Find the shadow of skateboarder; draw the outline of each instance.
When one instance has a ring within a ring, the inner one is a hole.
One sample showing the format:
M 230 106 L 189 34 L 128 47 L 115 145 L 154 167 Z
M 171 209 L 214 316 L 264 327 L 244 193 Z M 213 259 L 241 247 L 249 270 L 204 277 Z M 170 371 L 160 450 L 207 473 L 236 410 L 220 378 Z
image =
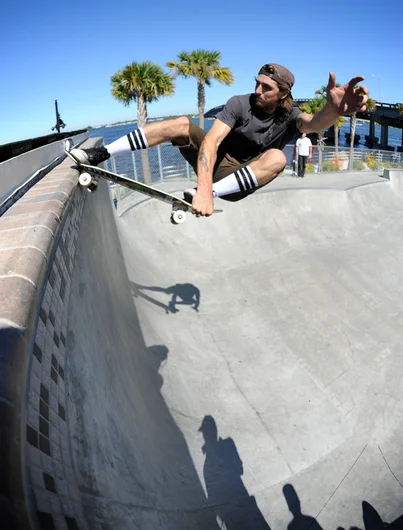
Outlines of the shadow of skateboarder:
M 131 282 L 132 292 L 135 297 L 140 297 L 151 302 L 151 303 L 164 309 L 166 313 L 175 313 L 179 311 L 176 306 L 179 305 L 188 305 L 197 312 L 200 304 L 200 291 L 197 287 L 190 283 L 178 284 L 166 288 L 155 286 L 148 286 L 140 285 L 134 282 Z M 159 292 L 171 295 L 171 300 L 166 304 L 152 297 L 143 291 Z

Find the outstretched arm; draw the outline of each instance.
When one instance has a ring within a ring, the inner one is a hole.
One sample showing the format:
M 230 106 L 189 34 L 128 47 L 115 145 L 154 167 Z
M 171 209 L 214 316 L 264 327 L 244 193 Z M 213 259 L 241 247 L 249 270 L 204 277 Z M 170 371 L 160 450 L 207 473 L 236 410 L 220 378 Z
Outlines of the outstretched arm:
M 368 91 L 366 87 L 362 86 L 357 87 L 356 85 L 365 79 L 361 75 L 351 79 L 346 85 L 340 87 L 336 87 L 336 78 L 334 73 L 330 71 L 329 80 L 326 91 L 327 95 L 327 102 L 324 108 L 313 115 L 305 114 L 299 115 L 297 119 L 297 128 L 302 132 L 320 132 L 334 124 L 340 115 L 347 115 L 366 110 L 366 103 L 368 99 Z
M 229 126 L 217 119 L 216 119 L 211 129 L 206 135 L 201 145 L 198 157 L 197 172 L 198 177 L 197 192 L 192 201 L 192 213 L 208 216 L 212 214 L 214 210 L 212 193 L 213 175 L 213 171 L 217 156 L 218 147 L 231 130 Z

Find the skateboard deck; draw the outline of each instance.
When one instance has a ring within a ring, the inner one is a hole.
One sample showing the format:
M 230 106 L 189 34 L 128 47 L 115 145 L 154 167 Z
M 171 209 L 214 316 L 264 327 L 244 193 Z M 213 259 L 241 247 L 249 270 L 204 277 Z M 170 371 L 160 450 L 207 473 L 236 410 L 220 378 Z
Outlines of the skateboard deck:
M 129 188 L 133 190 L 172 205 L 171 220 L 174 224 L 179 224 L 184 222 L 186 218 L 186 212 L 192 211 L 192 205 L 185 200 L 148 185 L 139 182 L 110 171 L 99 167 L 81 163 L 70 152 L 65 151 L 66 155 L 77 165 L 80 171 L 79 184 L 91 191 L 95 191 L 97 184 L 97 180 L 101 178 Z M 223 210 L 213 210 L 220 213 Z

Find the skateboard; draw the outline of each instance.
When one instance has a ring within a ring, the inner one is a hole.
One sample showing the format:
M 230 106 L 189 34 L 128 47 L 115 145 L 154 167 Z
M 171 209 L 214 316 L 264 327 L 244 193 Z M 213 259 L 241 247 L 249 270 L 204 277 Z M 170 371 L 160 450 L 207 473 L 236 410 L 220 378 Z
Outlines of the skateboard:
M 69 152 L 65 150 L 65 154 L 77 165 L 80 172 L 79 180 L 79 184 L 84 187 L 90 192 L 96 191 L 99 178 L 104 179 L 129 188 L 133 190 L 172 205 L 171 218 L 172 224 L 180 224 L 185 222 L 187 212 L 192 211 L 192 205 L 186 201 L 180 198 L 150 186 L 131 179 L 105 169 L 99 167 L 81 163 Z M 220 213 L 223 210 L 213 210 Z

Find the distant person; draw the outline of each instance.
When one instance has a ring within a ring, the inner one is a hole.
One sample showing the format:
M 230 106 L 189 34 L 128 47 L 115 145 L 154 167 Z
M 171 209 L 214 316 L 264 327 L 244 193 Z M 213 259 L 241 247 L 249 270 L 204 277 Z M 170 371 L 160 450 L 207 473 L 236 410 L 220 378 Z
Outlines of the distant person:
M 150 123 L 118 139 L 105 147 L 86 149 L 73 149 L 70 153 L 83 163 L 98 164 L 111 156 L 151 147 L 169 141 L 180 149 L 181 153 L 194 169 L 198 177 L 197 188 L 185 191 L 184 198 L 193 204 L 192 212 L 197 215 L 208 216 L 214 212 L 213 197 L 219 197 L 231 201 L 242 199 L 273 180 L 286 167 L 286 158 L 281 149 L 288 143 L 296 140 L 298 133 L 319 132 L 333 125 L 340 116 L 366 110 L 368 91 L 366 87 L 355 87 L 365 78 L 356 76 L 343 86 L 337 88 L 335 74 L 330 72 L 327 88 L 327 102 L 324 108 L 313 115 L 302 113 L 294 104 L 291 92 L 295 80 L 293 74 L 286 67 L 269 62 L 260 68 L 253 93 L 231 97 L 218 115 L 211 129 L 207 134 L 186 117 Z
M 312 145 L 311 140 L 307 137 L 306 133 L 302 133 L 301 137 L 297 140 L 296 145 L 296 155 L 298 163 L 298 177 L 304 177 L 305 175 L 306 165 L 308 161 L 311 162 L 312 160 Z

